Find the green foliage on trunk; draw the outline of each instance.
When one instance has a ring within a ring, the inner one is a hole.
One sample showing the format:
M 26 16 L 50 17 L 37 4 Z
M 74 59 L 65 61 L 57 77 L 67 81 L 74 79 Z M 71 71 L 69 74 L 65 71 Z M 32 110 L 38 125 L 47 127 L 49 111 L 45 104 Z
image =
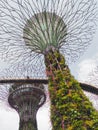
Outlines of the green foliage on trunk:
M 37 130 L 37 128 L 36 124 L 32 121 L 22 122 L 20 120 L 20 126 L 19 130 Z
M 64 57 L 58 52 L 60 51 L 54 51 L 50 50 L 50 52 L 45 55 L 45 60 L 47 75 L 49 78 L 49 88 L 51 103 L 51 120 L 53 128 L 53 130 L 98 130 L 98 115 L 97 111 L 93 108 L 92 104 L 84 94 L 79 84 L 70 73 L 70 71 L 68 67 L 65 63 Z

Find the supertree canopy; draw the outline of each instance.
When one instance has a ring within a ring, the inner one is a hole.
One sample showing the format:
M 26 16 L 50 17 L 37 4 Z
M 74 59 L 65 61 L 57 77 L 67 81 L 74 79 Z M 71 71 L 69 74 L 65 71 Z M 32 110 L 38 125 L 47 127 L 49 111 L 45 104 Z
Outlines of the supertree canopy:
M 97 18 L 96 7 L 96 3 L 92 0 L 59 0 L 1 0 L 0 3 L 0 44 L 1 42 L 0 49 L 0 53 L 2 53 L 3 57 L 7 57 L 8 60 L 13 61 L 13 59 L 16 63 L 16 60 L 20 62 L 21 61 L 29 62 L 29 66 L 32 66 L 36 64 L 40 66 L 42 66 L 43 65 L 39 65 L 43 62 L 43 54 L 49 50 L 49 48 L 54 47 L 55 49 L 59 49 L 59 50 L 65 57 L 68 63 L 69 62 L 74 61 L 78 58 L 80 54 L 84 52 L 84 51 L 90 43 L 92 39 L 92 37 L 95 32 L 96 16 Z
M 45 73 L 46 68 L 46 75 L 49 81 L 49 89 L 51 104 L 51 119 L 53 130 L 80 130 L 78 129 L 85 130 L 98 130 L 98 114 L 87 97 L 83 93 L 79 84 L 70 73 L 67 63 L 76 60 L 84 51 L 91 42 L 93 34 L 95 33 L 97 14 L 97 10 L 96 3 L 92 0 L 12 0 L 14 1 L 6 0 L 0 0 L 0 34 L 1 38 L 0 43 L 0 51 L 2 58 L 12 62 L 12 66 L 18 65 L 18 69 L 22 69 L 26 67 L 31 70 L 36 69 L 40 70 Z

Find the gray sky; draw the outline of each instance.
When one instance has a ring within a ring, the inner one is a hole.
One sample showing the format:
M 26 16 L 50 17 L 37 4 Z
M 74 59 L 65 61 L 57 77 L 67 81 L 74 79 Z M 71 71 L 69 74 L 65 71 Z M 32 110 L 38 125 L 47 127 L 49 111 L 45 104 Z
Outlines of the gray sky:
M 97 29 L 95 30 L 97 30 L 92 42 L 92 43 L 84 53 L 76 62 L 71 65 L 70 64 L 70 68 L 72 73 L 76 78 L 76 79 L 80 79 L 79 78 L 79 73 L 82 68 L 82 72 L 85 73 L 87 72 L 85 71 L 90 71 L 89 68 L 90 66 L 94 65 L 95 62 L 95 66 L 98 65 L 97 62 L 98 64 L 98 26 L 96 27 Z M 88 68 L 85 69 L 87 70 L 83 70 L 84 67 L 87 67 L 87 63 L 88 64 Z M 80 74 L 82 76 L 81 73 Z M 82 78 L 84 77 L 80 77 Z

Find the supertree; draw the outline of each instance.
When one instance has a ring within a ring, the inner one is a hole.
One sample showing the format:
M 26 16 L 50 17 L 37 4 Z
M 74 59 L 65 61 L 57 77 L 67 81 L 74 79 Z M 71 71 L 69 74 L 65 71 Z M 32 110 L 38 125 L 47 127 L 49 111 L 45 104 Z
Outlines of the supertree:
M 12 72 L 7 69 L 5 70 L 7 71 L 3 71 L 3 72 L 2 79 L 0 79 L 0 101 L 5 101 L 8 106 L 13 108 L 18 112 L 20 119 L 20 121 L 19 130 L 37 130 L 38 128 L 36 118 L 37 113 L 39 108 L 45 103 L 46 99 L 46 88 L 45 86 L 47 83 L 48 82 L 47 79 L 38 78 L 38 75 L 36 80 L 34 77 L 29 79 L 29 77 L 25 78 L 18 78 L 19 74 L 21 75 L 20 71 L 18 71 L 18 76 L 17 73 L 14 73 L 14 75 L 12 75 Z M 6 78 L 7 79 L 3 78 L 4 75 L 6 75 Z M 13 76 L 17 76 L 17 78 L 13 78 Z M 37 74 L 38 73 L 34 74 L 37 75 Z M 24 75 L 23 72 L 22 74 Z M 8 75 L 7 74 L 8 72 Z M 8 76 L 8 79 L 7 77 Z
M 70 129 L 74 130 L 83 129 L 91 129 L 98 130 L 98 115 L 92 105 L 89 101 L 85 96 L 82 91 L 79 84 L 70 73 L 68 66 L 65 61 L 75 61 L 84 51 L 90 43 L 93 35 L 95 31 L 97 14 L 96 8 L 96 3 L 92 0 L 66 0 L 68 1 L 62 0 L 12 0 L 14 1 L 6 0 L 1 0 L 0 3 L 0 27 L 1 43 L 0 50 L 2 57 L 12 61 L 13 64 L 19 63 L 19 68 L 23 68 L 25 66 L 30 69 L 35 69 L 37 68 L 43 71 L 46 69 L 46 74 L 48 78 L 49 82 L 49 88 L 51 103 L 51 119 L 53 127 L 53 130 L 62 130 L 66 129 L 70 130 Z

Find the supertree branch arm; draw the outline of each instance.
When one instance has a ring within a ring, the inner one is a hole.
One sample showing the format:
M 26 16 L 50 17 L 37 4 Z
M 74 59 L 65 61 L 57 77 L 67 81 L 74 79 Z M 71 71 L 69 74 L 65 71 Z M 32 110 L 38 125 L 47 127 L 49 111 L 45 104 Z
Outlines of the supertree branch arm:
M 45 55 L 46 72 L 48 77 L 49 77 L 49 89 L 51 104 L 51 121 L 53 126 L 53 130 L 76 130 L 79 128 L 82 130 L 89 130 L 87 129 L 97 130 L 98 128 L 98 114 L 94 108 L 93 108 L 92 104 L 84 94 L 79 84 L 70 73 L 70 71 L 68 67 L 65 62 L 64 57 L 58 52 L 60 51 L 54 51 L 50 50 L 50 52 Z

